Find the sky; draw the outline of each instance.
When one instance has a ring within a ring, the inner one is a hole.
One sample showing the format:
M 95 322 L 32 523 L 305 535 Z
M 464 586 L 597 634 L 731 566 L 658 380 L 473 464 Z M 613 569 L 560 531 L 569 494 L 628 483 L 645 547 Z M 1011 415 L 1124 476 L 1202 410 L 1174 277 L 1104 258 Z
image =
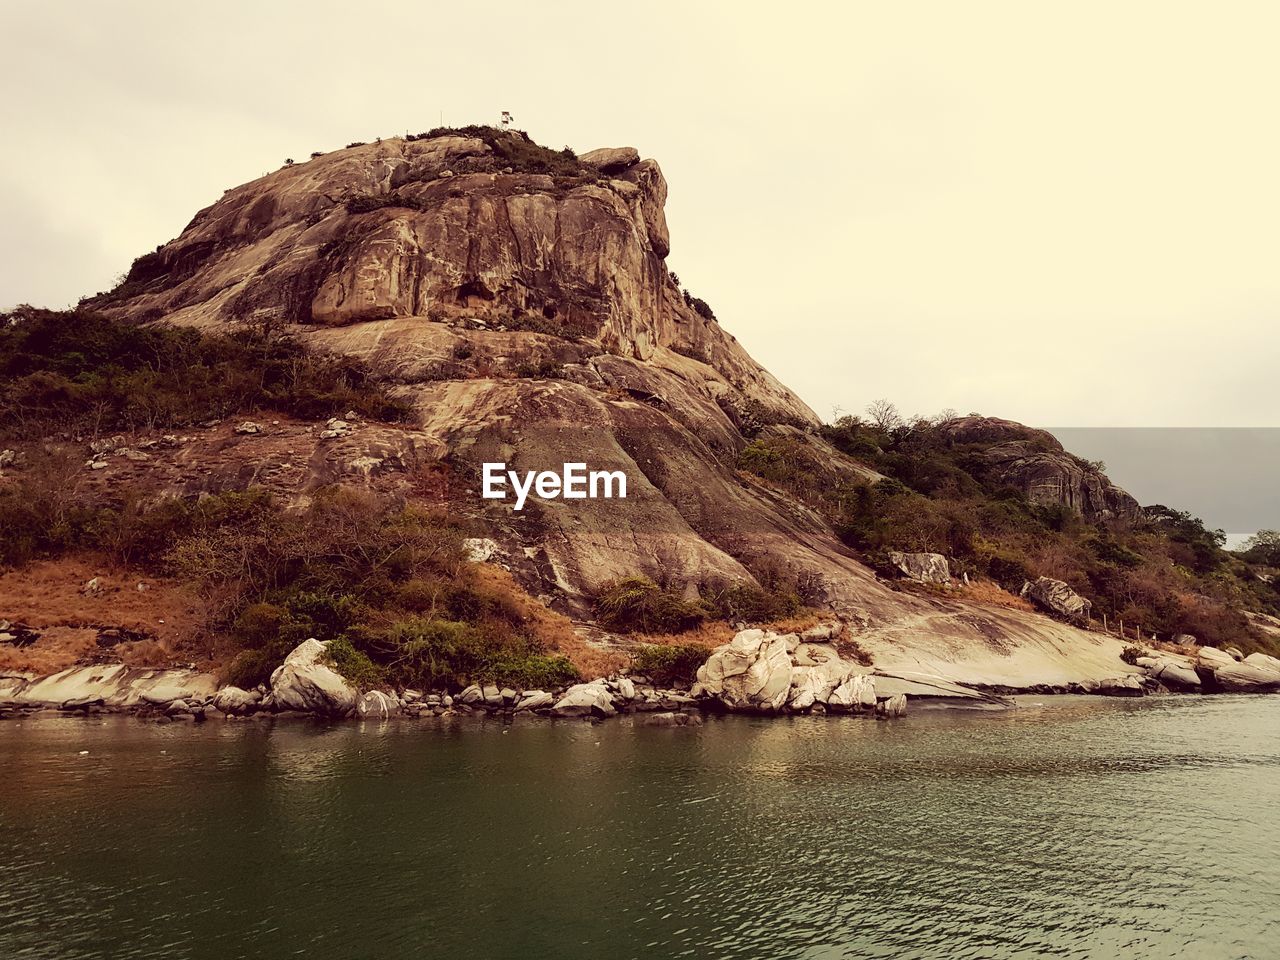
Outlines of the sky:
M 557 148 L 632 145 L 660 162 L 670 184 L 671 266 L 748 349 L 826 419 L 887 397 L 908 414 L 975 411 L 1048 427 L 1280 427 L 1275 397 L 1280 289 L 1279 5 L 1259 2 L 999 2 L 585 3 L 272 2 L 199 4 L 4 0 L 0 7 L 0 304 L 64 305 L 112 285 L 134 257 L 173 237 L 224 190 L 315 151 L 440 125 L 495 122 L 508 109 L 535 140 Z

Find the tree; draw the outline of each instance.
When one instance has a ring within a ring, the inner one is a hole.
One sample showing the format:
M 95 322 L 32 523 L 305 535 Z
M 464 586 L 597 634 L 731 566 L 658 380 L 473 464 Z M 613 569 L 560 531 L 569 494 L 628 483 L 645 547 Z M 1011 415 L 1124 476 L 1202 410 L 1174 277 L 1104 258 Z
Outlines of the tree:
M 872 422 L 877 428 L 886 433 L 891 433 L 903 427 L 905 423 L 895 404 L 883 398 L 873 402 L 867 406 L 866 411 Z
M 1280 530 L 1261 530 L 1246 540 L 1239 551 L 1246 561 L 1256 564 L 1270 566 L 1280 566 Z

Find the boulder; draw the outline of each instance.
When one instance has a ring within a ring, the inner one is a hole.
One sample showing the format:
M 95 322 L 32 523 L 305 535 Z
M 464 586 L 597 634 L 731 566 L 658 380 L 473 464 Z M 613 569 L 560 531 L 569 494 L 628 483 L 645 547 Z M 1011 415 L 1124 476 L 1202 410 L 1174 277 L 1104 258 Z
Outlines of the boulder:
M 573 718 L 593 716 L 600 717 L 614 716 L 617 712 L 613 704 L 611 694 L 603 681 L 595 681 L 591 683 L 578 684 L 570 688 L 552 708 L 552 717 Z
M 638 149 L 631 147 L 618 147 L 614 148 L 600 148 L 579 155 L 578 159 L 584 163 L 595 167 L 604 173 L 618 173 L 638 163 L 640 159 Z
M 1259 652 L 1248 654 L 1242 662 L 1265 669 L 1270 669 L 1280 674 L 1280 658 L 1273 657 Z
M 245 715 L 253 713 L 259 708 L 261 696 L 257 691 L 248 691 L 235 686 L 229 685 L 221 688 L 214 696 L 212 702 L 214 707 L 223 713 L 235 715 Z
M 827 701 L 827 707 L 833 711 L 846 712 L 875 710 L 877 700 L 874 680 L 870 675 L 855 673 L 847 676 L 832 692 Z
M 826 704 L 833 691 L 844 681 L 852 669 L 852 665 L 836 656 L 820 662 L 793 666 L 787 703 L 792 710 L 808 709 L 816 704 Z
M 1243 661 L 1245 658 L 1242 652 L 1237 648 L 1233 646 L 1223 647 L 1223 651 L 1230 656 L 1237 662 Z
M 102 697 L 92 696 L 83 696 L 69 699 L 61 703 L 59 709 L 68 712 L 86 712 L 92 708 L 98 708 L 104 706 L 104 701 Z
M 636 690 L 633 681 L 627 677 L 621 677 L 613 681 L 613 687 L 618 697 L 623 700 L 629 701 L 636 699 Z
M 194 698 L 195 694 L 190 688 L 171 684 L 163 684 L 145 689 L 140 693 L 139 699 L 143 702 L 156 706 L 166 706 L 175 701 Z
M 793 667 L 787 644 L 795 635 L 767 634 L 758 628 L 739 632 L 729 644 L 716 648 L 696 674 L 702 695 L 717 698 L 726 708 L 777 710 L 786 703 L 791 690 Z
M 515 711 L 529 711 L 542 709 L 553 706 L 555 698 L 548 692 L 537 690 L 535 691 L 525 691 L 515 707 Z
M 261 433 L 261 425 L 252 421 L 244 421 L 237 425 L 234 429 L 235 434 L 250 435 Z
M 484 700 L 484 695 L 480 686 L 473 684 L 466 688 L 459 694 L 458 701 L 465 705 L 473 705 L 479 703 Z
M 1228 692 L 1267 692 L 1280 690 L 1280 670 L 1270 664 L 1256 661 L 1233 662 L 1216 666 L 1213 671 L 1213 683 L 1218 689 Z
M 359 717 L 363 719 L 380 720 L 389 718 L 397 715 L 401 712 L 401 704 L 397 698 L 381 691 L 368 691 L 357 701 L 356 710 Z
M 1191 665 L 1183 660 L 1164 657 L 1156 658 L 1147 658 L 1139 657 L 1138 664 L 1146 671 L 1147 675 L 1157 680 L 1171 690 L 1193 691 L 1201 689 L 1201 681 L 1199 676 Z M 1142 663 L 1145 659 L 1150 663 Z
M 500 689 L 494 684 L 487 684 L 482 687 L 482 695 L 484 704 L 489 707 L 500 707 L 504 705 L 504 698 Z
M 328 645 L 311 637 L 297 646 L 271 675 L 271 703 L 275 709 L 304 711 L 330 717 L 344 717 L 356 708 L 357 692 L 339 673 L 322 661 Z
M 463 553 L 466 560 L 473 563 L 484 563 L 502 552 L 498 543 L 490 538 L 468 538 L 463 540 L 462 545 Z
M 1021 595 L 1028 598 L 1049 612 L 1074 623 L 1087 624 L 1090 616 L 1091 602 L 1078 594 L 1065 582 L 1047 577 L 1040 577 L 1035 581 L 1025 583 L 1021 591 Z
M 1140 697 L 1145 695 L 1146 691 L 1138 677 L 1131 675 L 1105 679 L 1098 681 L 1096 693 L 1103 696 L 1124 697 Z
M 887 718 L 893 718 L 905 716 L 907 711 L 907 695 L 899 693 L 880 702 L 876 706 L 877 715 Z
M 907 553 L 894 551 L 889 554 L 890 561 L 908 578 L 922 583 L 949 584 L 951 579 L 948 561 L 943 555 L 935 553 Z
M 1203 646 L 1196 652 L 1201 664 L 1213 670 L 1223 666 L 1228 666 L 1236 662 L 1232 656 L 1224 651 L 1211 646 Z

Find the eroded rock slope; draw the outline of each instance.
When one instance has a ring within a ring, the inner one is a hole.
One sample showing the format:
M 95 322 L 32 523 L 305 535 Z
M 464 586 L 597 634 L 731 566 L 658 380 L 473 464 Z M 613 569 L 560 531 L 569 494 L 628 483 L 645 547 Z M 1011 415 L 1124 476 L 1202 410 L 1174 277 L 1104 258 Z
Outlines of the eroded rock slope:
M 1085 650 L 1089 675 L 1114 643 L 1032 614 L 894 592 L 859 563 L 812 510 L 734 468 L 739 451 L 759 431 L 784 431 L 834 459 L 840 457 L 811 433 L 818 419 L 800 399 L 751 359 L 701 302 L 682 292 L 665 261 L 671 245 L 663 210 L 668 187 L 657 164 L 624 147 L 529 164 L 527 145 L 495 135 L 386 140 L 322 155 L 233 189 L 197 215 L 181 236 L 136 262 L 124 285 L 89 306 L 127 319 L 215 328 L 247 323 L 289 327 L 316 346 L 361 358 L 413 403 L 417 417 L 399 443 L 378 429 L 377 473 L 400 472 L 411 490 L 413 473 L 443 462 L 470 486 L 459 502 L 484 520 L 532 591 L 580 608 L 594 587 L 619 576 L 641 573 L 697 591 L 711 585 L 783 572 L 843 614 L 867 647 L 896 662 L 942 671 L 969 658 L 1002 660 L 1009 676 L 1051 662 L 1054 679 L 1072 678 L 1073 650 Z M 627 500 L 532 501 L 521 514 L 479 498 L 479 464 L 499 460 L 519 471 L 557 469 L 567 460 L 628 474 Z M 1082 475 L 1078 496 L 1082 513 L 1116 512 L 1119 498 Z M 1034 457 L 1024 457 L 1027 484 L 1037 484 Z M 361 461 L 362 451 L 349 441 L 342 462 Z M 336 473 L 358 479 L 361 471 L 338 466 Z M 862 469 L 842 458 L 840 471 Z

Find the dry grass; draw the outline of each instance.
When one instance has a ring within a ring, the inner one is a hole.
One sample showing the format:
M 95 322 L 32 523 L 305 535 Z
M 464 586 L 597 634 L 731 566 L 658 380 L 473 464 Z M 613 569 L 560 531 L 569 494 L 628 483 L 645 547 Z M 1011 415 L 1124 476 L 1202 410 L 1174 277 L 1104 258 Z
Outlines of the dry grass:
M 1027 600 L 1009 592 L 991 580 L 983 579 L 974 579 L 968 585 L 959 587 L 959 595 L 966 600 L 981 604 L 1031 612 L 1035 612 L 1035 607 Z
M 631 638 L 636 646 L 650 645 L 663 646 L 689 645 L 703 647 L 709 650 L 727 643 L 733 638 L 735 631 L 729 624 L 721 621 L 705 622 L 690 630 L 680 633 L 641 633 L 633 634 Z
M 704 647 L 709 650 L 730 642 L 737 630 L 725 621 L 706 621 L 697 627 L 683 633 L 667 634 L 634 634 L 633 638 L 636 645 L 657 645 L 661 646 L 690 645 Z M 824 615 L 821 611 L 805 609 L 790 617 L 758 625 L 763 629 L 779 634 L 798 633 L 831 618 L 830 614 Z
M 567 657 L 585 678 L 590 679 L 615 673 L 626 665 L 628 658 L 624 652 L 595 646 L 577 632 L 569 618 L 550 609 L 522 589 L 509 572 L 491 564 L 479 564 L 474 571 L 474 576 L 481 585 L 506 596 L 517 606 L 531 635 L 542 643 L 547 651 Z
M 23 623 L 42 633 L 39 641 L 22 649 L 0 644 L 0 670 L 45 673 L 57 672 L 84 658 L 94 658 L 105 654 L 133 666 L 160 666 L 176 661 L 202 660 L 196 644 L 204 620 L 202 608 L 193 593 L 174 582 L 80 558 L 38 562 L 19 570 L 0 573 L 0 619 Z M 153 640 L 119 644 L 104 651 L 96 646 L 97 627 L 120 627 L 149 634 Z M 96 575 L 102 587 L 95 596 L 82 593 L 84 584 Z M 136 589 L 140 580 L 149 586 L 144 592 Z

